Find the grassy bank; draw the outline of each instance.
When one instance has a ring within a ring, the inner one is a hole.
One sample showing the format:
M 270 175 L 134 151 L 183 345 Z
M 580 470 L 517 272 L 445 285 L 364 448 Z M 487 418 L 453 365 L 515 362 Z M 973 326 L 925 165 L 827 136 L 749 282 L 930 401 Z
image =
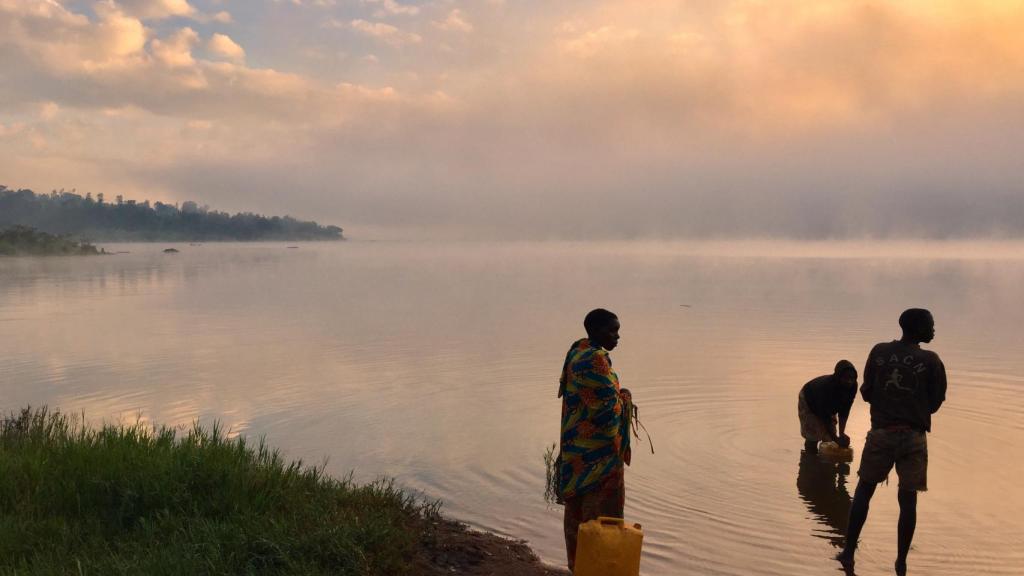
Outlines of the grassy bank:
M 265 444 L 227 438 L 222 429 L 194 427 L 186 432 L 140 425 L 91 428 L 62 413 L 27 409 L 0 422 L 0 574 L 287 574 L 382 575 L 406 573 L 419 552 L 437 509 L 425 505 L 385 482 L 362 486 L 325 476 L 322 469 L 286 462 Z
M 56 255 L 60 256 L 75 255 L 95 255 L 103 253 L 90 243 L 75 240 L 65 236 L 49 234 L 30 227 L 20 226 L 14 226 L 6 229 L 0 229 L 0 256 L 45 256 Z

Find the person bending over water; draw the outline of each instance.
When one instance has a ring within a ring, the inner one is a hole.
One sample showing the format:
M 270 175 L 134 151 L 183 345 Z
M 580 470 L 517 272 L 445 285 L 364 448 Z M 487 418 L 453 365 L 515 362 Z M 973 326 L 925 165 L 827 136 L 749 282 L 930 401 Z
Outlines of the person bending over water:
M 581 523 L 603 516 L 622 518 L 625 498 L 624 466 L 630 463 L 629 436 L 625 416 L 631 401 L 628 390 L 620 389 L 617 374 L 613 371 L 609 352 L 617 346 L 620 324 L 616 315 L 604 309 L 596 309 L 586 315 L 584 322 L 587 338 L 573 342 L 564 362 L 558 395 L 562 400 L 560 451 L 555 468 L 558 475 L 558 496 L 564 505 L 564 532 L 569 569 L 574 570 L 578 528 Z
M 931 415 L 937 412 L 945 399 L 947 384 L 944 366 L 937 354 L 920 348 L 920 343 L 931 342 L 935 333 L 933 315 L 925 309 L 908 309 L 900 317 L 898 322 L 904 334 L 900 340 L 878 344 L 870 352 L 860 393 L 871 406 L 871 429 L 868 433 L 861 458 L 858 484 L 852 501 L 845 549 L 836 557 L 848 570 L 852 570 L 859 537 L 867 517 L 870 502 L 878 483 L 886 479 L 894 464 L 899 479 L 898 498 L 900 509 L 898 524 L 898 547 L 895 568 L 898 575 L 906 575 L 908 555 L 916 525 L 917 492 L 926 490 L 928 457 L 926 433 L 931 431 Z
M 805 440 L 805 447 L 808 452 L 817 453 L 818 441 L 832 441 L 845 448 L 849 446 L 850 440 L 845 431 L 849 415 L 857 390 L 857 371 L 853 364 L 846 360 L 840 360 L 836 365 L 833 374 L 818 377 L 805 384 L 799 392 L 798 403 L 798 413 L 801 429 L 801 434 Z

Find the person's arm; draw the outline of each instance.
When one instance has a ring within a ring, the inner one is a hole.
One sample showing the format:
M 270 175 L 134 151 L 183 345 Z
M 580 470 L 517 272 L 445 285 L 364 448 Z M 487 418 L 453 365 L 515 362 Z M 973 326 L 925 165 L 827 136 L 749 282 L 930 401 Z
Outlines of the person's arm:
M 619 427 L 620 447 L 619 452 L 623 461 L 627 466 L 631 464 L 631 426 L 636 424 L 631 422 L 633 416 L 632 412 L 633 408 L 631 392 L 626 388 L 620 388 L 618 394 L 621 410 L 619 421 Z
M 845 442 L 848 446 L 848 437 L 845 432 L 846 427 L 851 409 L 856 397 L 857 391 L 856 384 L 845 394 L 838 416 L 839 432 L 839 440 L 836 441 L 842 445 Z
M 827 418 L 829 419 L 823 420 L 825 428 L 830 437 L 831 440 L 836 443 L 840 443 L 840 437 L 837 432 L 836 427 L 832 421 L 831 417 Z
M 947 385 L 947 380 L 944 365 L 937 357 L 933 376 L 930 380 L 929 385 L 929 395 L 930 409 L 932 414 L 937 412 L 945 400 Z
M 861 395 L 864 401 L 870 404 L 874 386 L 876 369 L 875 368 L 873 360 L 875 349 L 873 348 L 869 355 L 864 371 L 864 381 L 860 389 Z

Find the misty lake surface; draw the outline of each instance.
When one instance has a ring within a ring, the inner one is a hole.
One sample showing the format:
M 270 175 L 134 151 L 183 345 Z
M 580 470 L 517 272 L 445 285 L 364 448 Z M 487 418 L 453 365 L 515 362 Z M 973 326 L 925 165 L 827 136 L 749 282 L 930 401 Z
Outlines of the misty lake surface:
M 910 573 L 1020 575 L 1024 570 L 1024 502 L 1020 445 L 1024 445 L 1024 245 L 1011 243 L 826 244 L 766 243 L 475 243 L 351 242 L 320 244 L 177 244 L 180 254 L 161 253 L 169 244 L 104 245 L 131 253 L 91 258 L 0 259 L 0 404 L 5 412 L 42 404 L 84 414 L 90 421 L 144 421 L 172 425 L 220 420 L 235 433 L 266 437 L 289 457 L 325 464 L 331 473 L 368 481 L 384 475 L 443 503 L 446 514 L 505 535 L 526 539 L 548 563 L 563 564 L 561 509 L 543 502 L 543 451 L 558 437 L 557 377 L 568 345 L 582 334 L 581 318 L 593 307 L 607 307 L 620 315 L 622 340 L 611 356 L 624 386 L 631 389 L 655 444 L 637 443 L 627 476 L 626 518 L 646 529 L 642 572 L 647 575 L 821 575 L 839 571 L 832 558 L 840 541 L 870 414 L 858 397 L 848 429 L 857 452 L 851 470 L 802 456 L 796 410 L 798 388 L 846 357 L 862 368 L 871 345 L 898 337 L 897 316 L 908 306 L 931 308 L 938 332 L 930 347 L 944 358 L 950 381 L 947 402 L 935 418 L 930 443 L 929 492 L 922 495 Z M 858 561 L 858 575 L 890 574 L 896 546 L 896 474 L 875 494 Z

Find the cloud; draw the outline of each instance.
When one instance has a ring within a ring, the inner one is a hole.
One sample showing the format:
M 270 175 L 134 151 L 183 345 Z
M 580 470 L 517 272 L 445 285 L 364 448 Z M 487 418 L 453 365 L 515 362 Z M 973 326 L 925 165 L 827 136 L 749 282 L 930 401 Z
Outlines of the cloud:
M 393 15 L 404 15 L 411 16 L 419 14 L 420 10 L 419 6 L 402 4 L 393 0 L 361 0 L 365 4 L 381 6 L 377 16 L 381 17 L 388 14 Z
M 4 123 L 0 123 L 0 138 L 12 138 L 21 135 L 25 129 L 25 123 L 14 123 L 5 125 Z
M 876 125 L 890 115 L 919 111 L 952 98 L 1019 94 L 1024 85 L 1024 39 L 1016 32 L 1024 21 L 1024 8 L 1019 6 L 1007 19 L 1005 2 L 900 3 L 780 0 L 769 5 L 753 2 L 731 1 L 709 16 L 680 10 L 678 2 L 651 0 L 640 12 L 624 1 L 604 2 L 591 12 L 556 28 L 556 48 L 562 53 L 548 77 L 541 79 L 569 92 L 585 90 L 627 106 L 634 114 L 650 114 L 653 125 L 676 126 L 676 120 L 690 124 L 696 117 L 759 133 Z
M 628 49 L 628 45 L 640 37 L 640 32 L 636 29 L 623 29 L 614 25 L 605 25 L 598 28 L 577 31 L 575 25 L 571 23 L 565 23 L 561 28 L 569 34 L 562 43 L 562 50 L 568 54 L 579 57 L 586 58 L 593 57 L 601 52 L 610 51 L 617 51 Z
M 272 0 L 276 3 L 289 3 L 297 6 L 308 5 L 321 8 L 332 7 L 336 5 L 336 0 Z
M 372 37 L 392 45 L 399 46 L 407 44 L 416 44 L 422 42 L 422 37 L 414 33 L 405 32 L 394 26 L 380 22 L 371 22 L 360 19 L 354 19 L 349 24 L 352 29 L 366 36 Z
M 466 33 L 472 32 L 474 29 L 473 25 L 466 20 L 465 15 L 460 9 L 452 9 L 444 21 L 435 21 L 434 25 L 442 30 L 449 31 L 454 31 Z
M 47 121 L 55 119 L 60 111 L 60 107 L 57 103 L 50 101 L 47 101 L 39 103 L 39 109 L 38 116 L 43 120 Z
M 111 4 L 98 4 L 94 20 L 46 0 L 27 2 L 0 0 L 0 30 L 11 30 L 0 43 L 0 60 L 11 87 L 5 91 L 0 106 L 7 109 L 20 104 L 47 101 L 65 111 L 137 109 L 151 114 L 199 120 L 219 121 L 241 127 L 255 120 L 286 124 L 300 130 L 305 125 L 335 126 L 377 105 L 413 105 L 416 98 L 404 96 L 392 87 L 368 88 L 355 83 L 326 83 L 304 75 L 244 66 L 245 49 L 225 34 L 213 34 L 205 44 L 209 54 L 228 59 L 227 63 L 204 59 L 195 54 L 201 38 L 193 28 L 183 27 L 158 36 L 135 18 L 127 16 Z
M 207 16 L 204 18 L 209 21 L 226 24 L 229 24 L 233 22 L 233 17 L 229 12 L 225 11 L 219 11 L 215 13 Z
M 197 13 L 194 7 L 186 0 L 117 0 L 117 5 L 128 15 L 142 20 L 151 19 L 161 19 L 176 16 L 192 16 Z
M 162 64 L 170 68 L 192 67 L 197 63 L 192 55 L 192 50 L 199 40 L 198 34 L 190 28 L 182 28 L 168 38 L 152 40 L 150 46 L 153 57 Z
M 240 62 L 245 61 L 245 52 L 243 48 L 236 43 L 229 37 L 223 34 L 215 33 L 210 39 L 207 45 L 208 50 L 214 54 L 232 60 Z
M 91 21 L 86 17 L 69 12 L 57 3 L 34 0 L 19 2 L 10 0 L 0 3 L 0 29 L 5 31 L 0 49 L 6 52 L 13 50 L 24 51 L 27 57 L 41 62 L 47 68 L 65 73 L 116 68 L 128 66 L 143 56 L 148 33 L 140 20 L 126 15 L 113 2 L 100 2 L 95 5 L 96 20 Z

